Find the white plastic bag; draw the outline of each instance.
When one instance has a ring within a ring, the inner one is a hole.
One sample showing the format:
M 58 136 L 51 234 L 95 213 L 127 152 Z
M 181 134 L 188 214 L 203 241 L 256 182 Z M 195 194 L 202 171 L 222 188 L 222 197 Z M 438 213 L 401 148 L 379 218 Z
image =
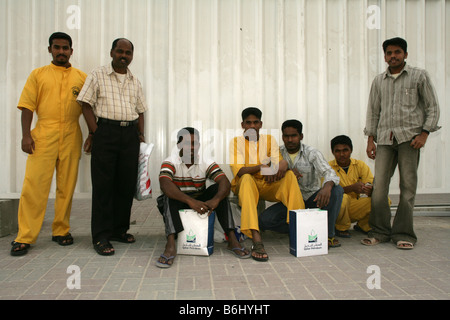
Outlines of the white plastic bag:
M 314 209 L 304 209 L 302 210 L 294 210 L 289 212 L 289 226 L 290 248 L 290 253 L 297 257 L 309 256 L 327 254 L 328 252 L 328 215 L 326 210 Z
M 240 228 L 241 224 L 241 211 L 240 207 L 236 204 L 230 201 L 230 205 L 235 226 L 235 230 L 236 239 L 240 242 L 241 242 L 248 238 L 244 233 L 242 233 Z M 216 218 L 214 230 L 214 241 L 220 243 L 228 241 L 228 237 L 221 226 L 218 220 L 217 215 Z
M 149 174 L 149 158 L 152 151 L 154 145 L 152 143 L 148 144 L 143 142 L 140 143 L 140 148 L 138 164 L 138 176 L 136 190 L 134 198 L 137 200 L 141 201 L 152 197 L 152 191 L 151 182 Z
M 214 228 L 215 214 L 214 210 L 208 217 L 208 214 L 200 214 L 191 209 L 187 209 L 183 210 L 179 210 L 180 217 L 183 225 L 184 230 L 178 234 L 177 245 L 177 254 L 193 255 L 208 256 L 212 254 L 214 249 Z

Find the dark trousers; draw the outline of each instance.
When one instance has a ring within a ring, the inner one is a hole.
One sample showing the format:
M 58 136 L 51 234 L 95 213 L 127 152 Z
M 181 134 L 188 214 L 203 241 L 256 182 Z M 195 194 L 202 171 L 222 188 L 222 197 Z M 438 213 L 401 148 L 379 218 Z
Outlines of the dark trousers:
M 93 138 L 91 158 L 92 204 L 91 230 L 93 243 L 103 240 L 108 240 L 113 235 L 117 235 L 125 233 L 129 228 L 131 209 L 136 188 L 138 165 L 139 146 L 140 144 L 137 127 L 135 125 L 124 127 L 112 124 L 104 123 L 100 123 Z
M 286 222 L 286 212 L 287 208 L 280 202 L 271 206 L 262 212 L 259 218 L 259 224 L 261 231 L 270 230 L 282 233 L 289 233 L 289 226 Z M 329 204 L 321 209 L 323 210 L 327 210 L 328 214 L 328 237 L 334 237 L 335 231 L 335 223 L 341 207 L 343 195 L 343 188 L 340 186 L 333 186 L 331 193 Z M 314 200 L 319 190 L 308 199 L 305 202 L 305 209 L 317 208 L 317 204 Z
M 173 234 L 177 235 L 180 232 L 184 230 L 179 213 L 179 210 L 186 209 L 191 209 L 188 205 L 182 202 L 168 198 L 166 195 L 163 194 L 157 198 L 158 204 L 158 208 L 164 218 L 166 236 Z M 234 230 L 235 226 L 228 198 L 224 198 L 215 210 L 218 220 L 224 231 Z M 213 184 L 206 189 L 204 193 L 197 197 L 196 199 L 202 201 L 206 201 L 213 198 L 218 193 L 218 184 Z

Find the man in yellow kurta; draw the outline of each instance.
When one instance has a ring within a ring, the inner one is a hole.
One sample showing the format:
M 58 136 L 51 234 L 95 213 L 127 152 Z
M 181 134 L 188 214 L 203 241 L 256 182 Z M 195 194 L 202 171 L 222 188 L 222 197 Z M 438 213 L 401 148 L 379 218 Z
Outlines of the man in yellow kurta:
M 304 204 L 296 177 L 292 171 L 287 171 L 288 165 L 280 153 L 278 144 L 272 136 L 260 134 L 262 112 L 256 108 L 251 107 L 242 110 L 242 121 L 241 125 L 244 130 L 244 134 L 233 139 L 230 144 L 230 166 L 234 177 L 231 183 L 231 189 L 239 198 L 239 204 L 241 208 L 241 231 L 253 239 L 252 258 L 258 261 L 268 261 L 268 256 L 264 248 L 259 230 L 257 204 L 260 198 L 272 202 L 282 202 L 290 210 L 305 209 Z M 288 210 L 285 215 L 288 222 Z
M 371 197 L 373 180 L 374 178 L 368 165 L 362 161 L 351 158 L 351 154 L 353 149 L 352 140 L 347 136 L 341 135 L 331 139 L 331 149 L 335 159 L 329 162 L 330 166 L 333 168 L 340 179 L 340 184 L 344 190 L 344 194 L 340 212 L 336 221 L 335 227 L 337 236 L 346 237 L 350 237 L 349 229 L 352 223 L 357 222 L 353 229 L 367 233 L 370 229 L 368 221 L 371 210 Z
M 74 242 L 69 232 L 69 223 L 73 193 L 77 182 L 79 160 L 81 155 L 82 136 L 79 124 L 81 109 L 76 99 L 87 75 L 83 72 L 72 67 L 69 60 L 73 52 L 71 36 L 58 32 L 50 35 L 48 51 L 52 56 L 53 60 L 49 65 L 33 70 L 28 78 L 23 90 L 17 107 L 22 111 L 21 121 L 22 125 L 22 150 L 29 154 L 27 161 L 23 186 L 19 204 L 18 216 L 19 232 L 12 244 L 11 255 L 16 256 L 26 254 L 31 244 L 35 243 L 41 228 L 45 214 L 50 189 L 55 169 L 56 169 L 56 188 L 55 215 L 52 226 L 52 240 L 61 245 L 69 245 Z M 30 131 L 34 111 L 38 118 L 35 128 Z

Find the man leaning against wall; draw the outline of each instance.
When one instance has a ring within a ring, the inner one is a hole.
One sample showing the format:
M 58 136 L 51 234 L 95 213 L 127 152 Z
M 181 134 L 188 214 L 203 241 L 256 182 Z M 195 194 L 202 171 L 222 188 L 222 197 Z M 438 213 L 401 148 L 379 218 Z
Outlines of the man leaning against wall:
M 439 129 L 438 123 L 440 112 L 436 94 L 427 71 L 407 65 L 406 61 L 408 56 L 407 43 L 403 38 L 393 38 L 386 40 L 383 44 L 384 55 L 388 68 L 373 80 L 367 109 L 365 133 L 368 137 L 366 153 L 368 157 L 375 160 L 375 177 L 371 204 L 372 210 L 369 220 L 371 229 L 367 238 L 362 240 L 362 244 L 371 246 L 383 242 L 393 241 L 399 249 L 413 249 L 417 239 L 413 226 L 413 212 L 418 178 L 417 174 L 421 149 L 425 146 L 429 134 Z M 391 224 L 391 214 L 388 200 L 389 184 L 397 165 L 399 169 L 400 187 L 400 199 L 393 223 Z
M 144 113 L 147 108 L 140 81 L 131 72 L 128 67 L 133 60 L 134 46 L 128 39 L 119 38 L 114 40 L 110 51 L 111 63 L 93 70 L 88 76 L 78 98 L 79 102 L 82 106 L 83 114 L 89 129 L 89 134 L 83 149 L 91 154 L 92 207 L 91 228 L 93 247 L 99 255 L 112 255 L 116 252 L 110 241 L 117 241 L 125 243 L 135 243 L 135 237 L 127 232 L 130 226 L 130 217 L 136 185 L 138 170 L 138 159 L 140 142 L 144 142 Z
M 17 256 L 26 254 L 31 244 L 35 243 L 41 230 L 54 173 L 56 168 L 56 187 L 55 214 L 52 226 L 52 240 L 63 246 L 73 244 L 73 238 L 69 232 L 70 226 L 70 217 L 73 193 L 77 182 L 79 161 L 81 154 L 82 137 L 79 121 L 81 110 L 76 101 L 77 96 L 81 89 L 86 77 L 85 73 L 71 66 L 69 60 L 73 53 L 71 36 L 61 32 L 55 32 L 50 36 L 48 51 L 52 56 L 52 61 L 49 65 L 34 69 L 29 76 L 23 90 L 17 107 L 22 111 L 21 119 L 22 131 L 22 150 L 28 154 L 24 181 L 19 203 L 18 218 L 19 231 L 16 239 L 12 242 L 11 255 Z M 31 131 L 31 126 L 34 113 L 38 116 L 35 128 Z

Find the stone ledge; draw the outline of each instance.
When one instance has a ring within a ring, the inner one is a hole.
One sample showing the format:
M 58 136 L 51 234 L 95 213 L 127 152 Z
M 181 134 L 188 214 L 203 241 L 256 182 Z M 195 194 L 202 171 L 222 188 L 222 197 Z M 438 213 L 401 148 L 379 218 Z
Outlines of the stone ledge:
M 18 226 L 17 215 L 18 211 L 19 199 L 2 199 L 0 202 L 0 237 L 3 237 L 9 235 L 18 231 Z

